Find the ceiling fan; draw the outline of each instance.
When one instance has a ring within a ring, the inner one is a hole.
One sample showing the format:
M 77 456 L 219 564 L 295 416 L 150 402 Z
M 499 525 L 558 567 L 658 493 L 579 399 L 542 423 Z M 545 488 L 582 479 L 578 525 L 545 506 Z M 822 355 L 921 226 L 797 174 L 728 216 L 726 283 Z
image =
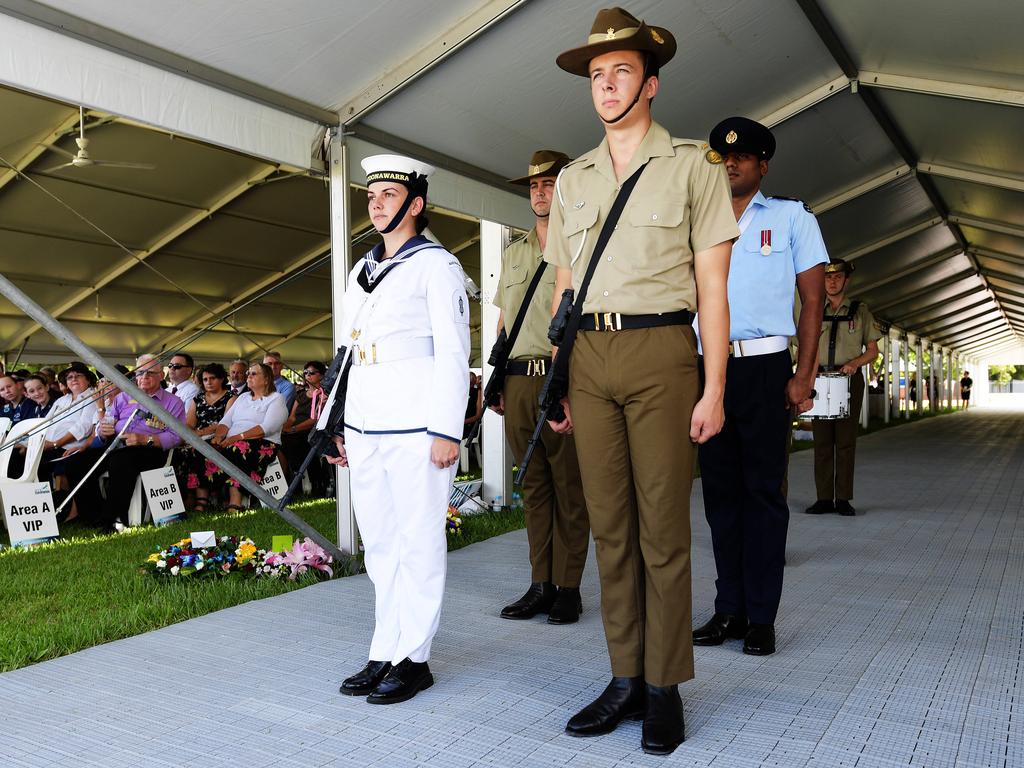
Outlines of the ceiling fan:
M 78 147 L 78 152 L 74 153 L 53 145 L 42 145 L 47 149 L 68 158 L 68 162 L 47 169 L 43 172 L 50 172 L 69 167 L 99 166 L 143 170 L 153 170 L 156 166 L 152 164 L 101 160 L 91 158 L 88 151 L 89 140 L 85 136 L 85 125 L 84 108 L 80 106 L 80 134 L 75 140 Z

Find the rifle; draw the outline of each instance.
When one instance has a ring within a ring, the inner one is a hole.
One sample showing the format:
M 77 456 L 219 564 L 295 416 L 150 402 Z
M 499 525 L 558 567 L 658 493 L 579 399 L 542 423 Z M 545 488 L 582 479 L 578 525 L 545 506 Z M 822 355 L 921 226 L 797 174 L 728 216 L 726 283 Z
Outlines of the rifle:
M 483 404 L 485 408 L 498 405 L 503 392 L 507 366 L 510 350 L 506 331 L 503 327 L 492 348 L 488 360 L 488 364 L 493 369 L 485 387 L 483 397 Z
M 520 487 L 546 421 L 560 422 L 565 419 L 565 411 L 560 402 L 568 393 L 569 375 L 568 363 L 573 343 L 569 342 L 566 349 L 559 351 L 549 369 L 539 397 L 539 419 L 528 442 L 527 448 L 514 479 L 514 484 Z M 548 338 L 552 345 L 558 347 L 563 344 L 573 305 L 574 292 L 571 288 L 564 291 L 548 329 Z
M 339 347 L 324 377 L 322 384 L 324 390 L 330 393 L 317 421 L 308 437 L 310 449 L 294 476 L 279 504 L 278 509 L 284 509 L 300 487 L 302 478 L 311 463 L 322 455 L 337 456 L 333 441 L 334 437 L 344 434 L 343 418 L 349 370 L 351 366 L 349 348 Z

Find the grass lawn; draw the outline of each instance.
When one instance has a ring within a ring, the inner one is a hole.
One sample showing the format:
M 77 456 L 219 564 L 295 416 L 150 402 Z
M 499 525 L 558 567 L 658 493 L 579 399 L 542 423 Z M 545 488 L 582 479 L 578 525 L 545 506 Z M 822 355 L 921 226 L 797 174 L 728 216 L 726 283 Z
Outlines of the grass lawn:
M 311 575 L 296 582 L 229 577 L 215 580 L 181 581 L 155 578 L 140 572 L 138 565 L 158 547 L 165 547 L 189 535 L 192 530 L 214 530 L 217 535 L 235 535 L 251 537 L 259 547 L 269 547 L 272 535 L 298 533 L 271 511 L 262 508 L 241 512 L 212 512 L 160 528 L 140 527 L 121 534 L 97 535 L 91 529 L 71 523 L 65 527 L 63 540 L 28 551 L 7 549 L 0 551 L 0 592 L 4 616 L 0 629 L 0 673 L 164 626 L 238 604 L 287 592 L 315 582 Z M 463 517 L 462 534 L 449 537 L 449 551 L 524 526 L 521 509 Z M 318 530 L 335 539 L 335 508 L 333 500 L 295 503 L 291 508 Z M 336 569 L 347 572 L 358 571 L 359 562 L 349 562 Z

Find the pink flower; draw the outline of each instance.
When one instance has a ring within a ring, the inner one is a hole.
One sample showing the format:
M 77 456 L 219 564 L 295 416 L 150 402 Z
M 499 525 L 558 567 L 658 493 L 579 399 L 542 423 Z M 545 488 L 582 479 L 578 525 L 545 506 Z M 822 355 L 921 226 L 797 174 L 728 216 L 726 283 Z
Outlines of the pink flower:
M 238 488 L 239 486 L 239 482 L 233 479 L 229 479 L 229 484 L 233 487 Z
M 199 483 L 197 475 L 194 473 L 189 473 L 187 477 L 187 489 L 195 489 L 199 487 Z
M 269 444 L 265 444 L 259 448 L 259 456 L 272 456 L 275 451 L 274 446 Z
M 250 449 L 250 446 L 248 442 L 243 440 L 241 440 L 233 444 L 233 447 L 243 456 L 247 454 Z
M 212 477 L 219 469 L 216 464 L 211 461 L 208 458 L 205 462 L 205 473 L 207 477 Z
M 322 548 L 307 537 L 307 539 L 294 541 L 292 549 L 284 554 L 283 558 L 279 558 L 280 563 L 288 566 L 290 570 L 289 579 L 294 581 L 296 577 L 311 568 L 333 576 L 333 572 L 329 564 L 333 560 Z M 269 556 L 266 562 L 270 562 Z
M 250 478 L 256 483 L 260 483 L 262 479 L 258 473 L 254 471 L 253 470 L 250 474 Z

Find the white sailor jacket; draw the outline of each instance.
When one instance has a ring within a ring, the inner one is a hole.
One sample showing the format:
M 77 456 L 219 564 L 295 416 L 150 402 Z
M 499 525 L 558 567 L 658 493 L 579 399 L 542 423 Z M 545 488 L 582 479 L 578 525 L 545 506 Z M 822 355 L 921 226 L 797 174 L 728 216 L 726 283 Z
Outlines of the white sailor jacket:
M 343 305 L 343 343 L 352 345 L 352 365 L 349 376 L 344 418 L 345 427 L 366 434 L 404 434 L 422 432 L 458 443 L 461 439 L 468 395 L 470 337 L 468 300 L 464 286 L 464 272 L 456 257 L 440 246 L 430 244 L 390 267 L 373 291 L 368 292 L 357 278 L 366 267 L 369 254 L 358 262 L 349 277 Z M 393 258 L 398 259 L 409 243 Z

